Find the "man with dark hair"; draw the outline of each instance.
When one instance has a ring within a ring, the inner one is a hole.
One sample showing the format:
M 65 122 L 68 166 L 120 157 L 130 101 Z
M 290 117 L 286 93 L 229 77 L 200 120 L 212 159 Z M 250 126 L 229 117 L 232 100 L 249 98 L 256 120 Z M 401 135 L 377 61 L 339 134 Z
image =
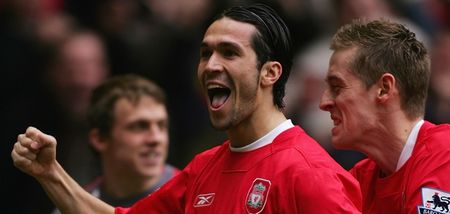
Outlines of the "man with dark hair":
M 450 137 L 450 124 L 436 125 L 423 120 L 424 111 L 430 72 L 430 60 L 424 45 L 416 39 L 414 34 L 402 25 L 386 20 L 377 20 L 369 22 L 362 20 L 356 20 L 350 24 L 341 27 L 332 39 L 331 48 L 334 52 L 330 60 L 330 65 L 326 80 L 328 88 L 323 93 L 320 105 L 321 109 L 330 112 L 334 125 L 332 132 L 332 142 L 335 147 L 356 150 L 366 154 L 368 158 L 355 165 L 351 172 L 360 182 L 363 198 L 363 213 L 437 213 L 444 210 L 439 202 L 449 205 L 450 199 L 450 148 L 448 144 Z
M 200 49 L 200 59 L 198 67 L 198 78 L 207 103 L 210 119 L 213 127 L 227 132 L 229 139 L 222 144 L 196 156 L 181 173 L 152 194 L 129 208 L 114 208 L 89 196 L 68 176 L 55 159 L 56 139 L 30 127 L 25 134 L 20 134 L 12 154 L 16 166 L 37 179 L 47 191 L 54 202 L 62 210 L 68 212 L 109 213 L 288 213 L 360 213 L 361 203 L 361 194 L 357 181 L 333 160 L 320 145 L 307 135 L 299 126 L 295 126 L 282 113 L 285 82 L 288 77 L 291 64 L 290 36 L 286 25 L 271 8 L 263 5 L 254 5 L 247 7 L 234 7 L 226 11 L 211 24 L 205 33 Z

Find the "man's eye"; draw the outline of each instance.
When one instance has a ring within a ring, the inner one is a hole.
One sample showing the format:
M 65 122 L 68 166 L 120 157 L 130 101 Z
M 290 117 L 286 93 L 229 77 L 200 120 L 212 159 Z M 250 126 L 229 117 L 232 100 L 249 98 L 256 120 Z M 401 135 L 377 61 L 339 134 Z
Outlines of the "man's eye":
M 342 88 L 343 87 L 337 86 L 330 86 L 331 92 L 335 95 L 339 94 L 339 93 Z
M 237 55 L 237 53 L 235 51 L 226 49 L 227 50 L 225 50 L 222 52 L 223 56 L 229 58 Z
M 201 50 L 200 53 L 200 57 L 203 58 L 209 58 L 207 57 L 211 56 L 211 51 L 209 50 Z
M 162 130 L 168 130 L 168 122 L 166 121 L 159 121 L 157 124 L 161 131 Z
M 134 131 L 138 131 L 147 129 L 148 127 L 148 123 L 142 122 L 136 122 L 138 123 L 134 123 L 129 126 L 129 129 Z
M 333 89 L 334 92 L 339 93 L 341 91 L 342 87 L 338 86 L 334 86 Z

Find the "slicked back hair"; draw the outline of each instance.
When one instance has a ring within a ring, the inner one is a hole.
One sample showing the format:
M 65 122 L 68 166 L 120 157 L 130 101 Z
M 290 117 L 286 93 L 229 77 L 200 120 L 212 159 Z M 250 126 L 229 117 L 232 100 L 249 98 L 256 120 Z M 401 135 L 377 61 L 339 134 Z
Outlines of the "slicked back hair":
M 271 8 L 263 4 L 254 4 L 249 6 L 237 6 L 229 8 L 216 18 L 216 20 L 226 17 L 236 21 L 247 23 L 253 25 L 257 29 L 257 33 L 253 37 L 251 43 L 252 47 L 256 53 L 258 62 L 257 67 L 259 71 L 262 67 L 262 65 L 268 61 L 278 61 L 282 66 L 282 73 L 280 77 L 273 87 L 273 102 L 279 109 L 283 109 L 285 106 L 283 99 L 285 95 L 285 85 L 289 76 L 292 64 L 292 58 L 293 54 L 291 49 L 292 45 L 290 33 L 288 28 L 285 23 L 277 13 Z

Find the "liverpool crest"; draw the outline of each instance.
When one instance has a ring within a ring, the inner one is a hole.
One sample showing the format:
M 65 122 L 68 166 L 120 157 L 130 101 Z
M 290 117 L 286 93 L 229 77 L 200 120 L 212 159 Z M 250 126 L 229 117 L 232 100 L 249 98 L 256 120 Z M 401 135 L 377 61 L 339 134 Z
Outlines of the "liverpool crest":
M 269 180 L 264 179 L 260 178 L 256 178 L 253 182 L 250 188 L 246 198 L 246 208 L 248 213 L 255 214 L 259 213 L 263 210 L 266 203 L 268 194 L 270 189 L 271 183 Z

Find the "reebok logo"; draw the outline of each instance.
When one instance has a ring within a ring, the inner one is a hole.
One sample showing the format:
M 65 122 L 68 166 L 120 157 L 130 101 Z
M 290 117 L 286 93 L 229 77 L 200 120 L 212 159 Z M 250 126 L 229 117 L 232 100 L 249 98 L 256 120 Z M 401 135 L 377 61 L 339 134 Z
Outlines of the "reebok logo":
M 200 207 L 207 206 L 211 205 L 214 199 L 215 195 L 215 193 L 209 193 L 205 194 L 200 194 L 197 196 L 195 201 L 193 205 L 195 207 Z

